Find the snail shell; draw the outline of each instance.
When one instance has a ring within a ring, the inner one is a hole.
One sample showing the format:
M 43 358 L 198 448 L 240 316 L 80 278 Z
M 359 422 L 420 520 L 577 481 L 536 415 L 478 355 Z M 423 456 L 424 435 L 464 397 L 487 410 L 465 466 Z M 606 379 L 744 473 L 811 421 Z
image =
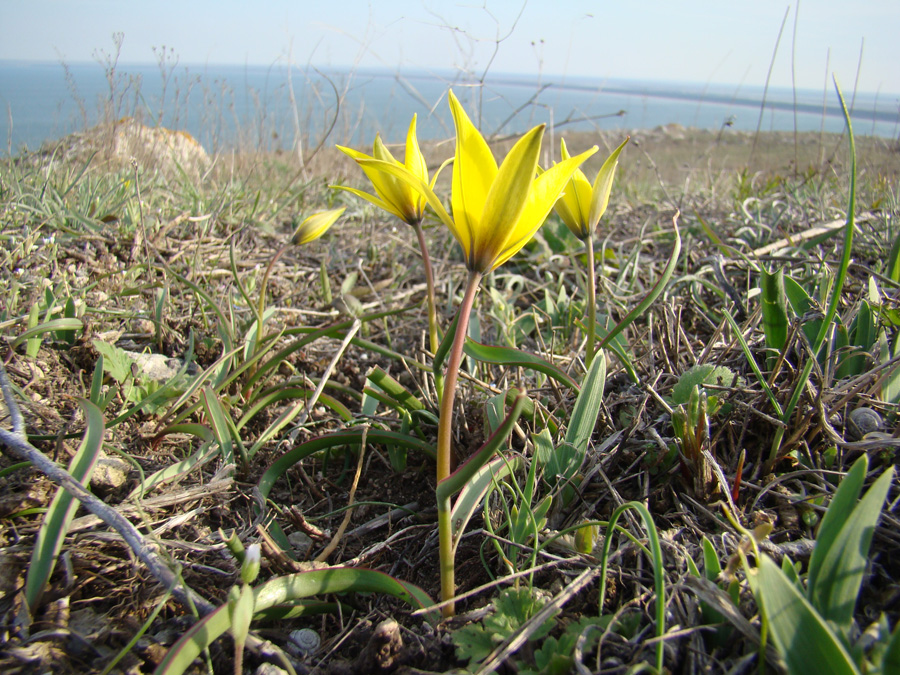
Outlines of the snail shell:
M 882 430 L 884 425 L 881 415 L 876 411 L 870 408 L 864 407 L 859 407 L 850 412 L 847 418 L 846 430 L 851 437 L 855 440 L 860 440 L 870 433 Z
M 320 645 L 321 641 L 316 631 L 306 628 L 295 630 L 290 633 L 290 639 L 298 648 L 302 652 L 304 656 L 308 656 L 316 652 Z

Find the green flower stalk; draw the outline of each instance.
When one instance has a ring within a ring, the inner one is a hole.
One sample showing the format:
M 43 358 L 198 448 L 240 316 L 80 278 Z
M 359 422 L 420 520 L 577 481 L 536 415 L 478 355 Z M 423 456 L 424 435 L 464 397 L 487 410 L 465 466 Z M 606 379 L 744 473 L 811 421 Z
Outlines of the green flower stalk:
M 415 229 L 425 272 L 430 348 L 433 354 L 441 344 L 437 321 L 433 272 L 422 226 L 426 199 L 413 185 L 385 171 L 366 164 L 366 160 L 385 162 L 401 167 L 420 180 L 433 187 L 444 165 L 440 167 L 429 183 L 428 168 L 416 137 L 416 117 L 414 114 L 408 130 L 405 149 L 405 161 L 400 163 L 391 153 L 377 135 L 371 156 L 347 147 L 336 146 L 359 163 L 370 180 L 375 191 L 374 195 L 358 189 L 336 185 L 330 187 L 348 191 L 368 201 L 398 218 Z M 438 376 L 435 382 L 439 400 L 442 396 L 442 381 Z
M 448 356 L 444 394 L 441 401 L 437 445 L 437 484 L 450 477 L 454 402 L 464 345 L 473 304 L 482 277 L 507 261 L 531 239 L 543 223 L 578 166 L 596 151 L 596 147 L 573 158 L 568 158 L 545 172 L 537 173 L 544 125 L 533 128 L 516 143 L 499 167 L 486 140 L 474 126 L 451 90 L 449 100 L 456 131 L 456 142 L 451 191 L 452 218 L 427 181 L 396 163 L 380 160 L 358 160 L 362 165 L 397 177 L 418 190 L 461 245 L 469 275 L 463 300 L 459 310 L 456 332 Z M 438 514 L 443 615 L 454 615 L 455 571 L 450 497 L 438 498 Z
M 588 259 L 587 284 L 587 329 L 586 362 L 589 367 L 595 352 L 596 296 L 595 257 L 593 237 L 600 220 L 608 206 L 614 176 L 620 154 L 631 137 L 627 137 L 606 160 L 597 175 L 592 186 L 580 168 L 576 170 L 566 187 L 563 195 L 556 204 L 557 213 L 573 234 L 585 243 Z M 561 152 L 562 162 L 570 158 L 564 138 L 561 142 Z

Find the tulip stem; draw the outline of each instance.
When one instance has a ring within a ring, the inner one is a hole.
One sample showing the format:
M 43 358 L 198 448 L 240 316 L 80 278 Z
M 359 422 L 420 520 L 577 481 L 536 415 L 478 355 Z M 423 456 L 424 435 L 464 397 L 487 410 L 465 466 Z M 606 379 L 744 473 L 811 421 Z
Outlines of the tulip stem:
M 588 367 L 590 366 L 594 356 L 595 338 L 596 314 L 596 293 L 595 270 L 595 255 L 593 241 L 593 237 L 590 233 L 585 240 L 587 251 L 587 334 L 586 355 L 585 360 Z
M 441 400 L 437 447 L 437 483 L 439 484 L 451 474 L 451 458 L 454 400 L 469 320 L 482 275 L 479 271 L 470 271 L 464 297 L 460 308 L 456 331 L 448 357 L 444 395 Z M 441 587 L 442 601 L 452 601 L 455 595 L 455 571 L 450 510 L 450 499 L 439 500 L 438 511 Z M 443 607 L 443 616 L 448 617 L 455 615 L 454 603 L 450 602 Z
M 429 336 L 429 344 L 432 354 L 436 353 L 440 344 L 440 339 L 438 332 L 435 298 L 435 292 L 433 272 L 421 222 L 420 221 L 413 224 L 418 240 L 422 257 L 426 282 L 426 296 L 428 316 Z M 444 377 L 440 374 L 435 374 L 435 387 L 439 403 L 443 396 Z

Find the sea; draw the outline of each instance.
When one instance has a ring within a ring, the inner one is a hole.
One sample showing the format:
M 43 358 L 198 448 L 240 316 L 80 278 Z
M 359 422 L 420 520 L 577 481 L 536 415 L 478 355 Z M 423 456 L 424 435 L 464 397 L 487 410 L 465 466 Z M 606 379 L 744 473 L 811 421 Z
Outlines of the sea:
M 286 66 L 187 65 L 168 63 L 145 65 L 0 61 L 0 152 L 15 155 L 103 121 L 134 115 L 146 124 L 187 131 L 212 153 L 234 149 L 310 151 L 322 143 L 370 146 L 377 132 L 388 143 L 403 141 L 412 116 L 416 114 L 418 137 L 425 141 L 451 138 L 452 122 L 447 104 L 447 92 L 451 87 L 483 134 L 515 135 L 543 122 L 558 131 L 621 130 L 622 134 L 671 124 L 709 129 L 843 132 L 845 124 L 834 86 L 830 83 L 818 91 L 755 86 L 665 82 L 547 75 L 478 74 L 448 70 L 355 68 L 351 70 Z M 844 90 L 855 134 L 897 139 L 900 134 L 900 95 Z

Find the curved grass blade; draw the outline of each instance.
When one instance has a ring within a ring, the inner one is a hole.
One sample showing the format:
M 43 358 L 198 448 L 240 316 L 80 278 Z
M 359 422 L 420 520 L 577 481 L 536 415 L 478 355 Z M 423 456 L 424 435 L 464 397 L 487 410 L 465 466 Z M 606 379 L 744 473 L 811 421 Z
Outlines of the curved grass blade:
M 847 508 L 849 499 L 857 497 L 862 483 L 854 479 L 848 487 L 848 496 L 835 494 L 838 509 L 834 509 L 834 500 L 823 519 L 824 537 L 817 539 L 810 565 L 808 597 L 824 619 L 848 633 L 852 624 L 854 611 L 866 569 L 868 553 L 877 523 L 895 471 L 890 467 L 875 482 L 860 500 L 850 502 L 852 509 Z M 867 462 L 865 454 L 853 467 L 861 466 L 861 470 L 856 474 L 864 479 Z
M 575 391 L 579 388 L 577 383 L 560 368 L 540 357 L 514 348 L 508 347 L 489 346 L 467 338 L 463 349 L 467 355 L 481 362 L 514 367 L 521 367 L 537 371 L 547 375 L 567 387 Z
M 81 320 L 76 318 L 59 318 L 50 320 L 35 326 L 25 331 L 16 338 L 12 343 L 12 348 L 14 349 L 24 342 L 47 333 L 54 333 L 58 331 L 69 330 L 78 330 L 83 329 L 83 324 Z
M 628 345 L 620 333 L 606 343 L 605 349 L 615 354 L 625 370 L 629 378 L 633 383 L 638 384 L 640 380 L 634 367 L 631 356 L 628 352 Z M 595 335 L 600 341 L 604 340 L 610 331 L 611 318 L 607 315 L 597 319 L 595 326 Z M 586 331 L 586 327 L 581 320 L 576 320 L 575 323 L 581 330 Z
M 603 348 L 626 328 L 642 315 L 664 290 L 674 273 L 677 265 L 682 243 L 677 223 L 677 213 L 673 220 L 675 242 L 671 256 L 659 279 L 647 295 L 605 336 L 598 346 L 598 350 Z
M 294 399 L 308 399 L 314 391 L 304 387 L 286 387 L 262 394 L 254 400 L 253 404 L 244 414 L 236 424 L 236 428 L 240 431 L 256 415 L 265 408 L 280 401 Z M 320 394 L 318 401 L 331 410 L 347 422 L 353 421 L 353 414 L 345 405 L 333 397 L 326 394 Z
M 309 571 L 276 578 L 261 585 L 256 592 L 256 608 L 261 610 L 291 602 L 295 599 L 331 593 L 363 592 L 390 595 L 399 599 L 416 609 L 424 609 L 434 604 L 432 599 L 420 587 L 399 580 L 376 570 L 345 567 L 334 567 L 329 569 Z M 430 615 L 431 619 L 437 619 L 437 611 Z
M 857 165 L 856 148 L 850 115 L 841 91 L 835 79 L 835 86 L 848 131 L 850 159 L 849 193 L 842 256 L 827 309 L 817 336 L 813 343 L 812 354 L 818 355 L 835 319 L 838 306 L 841 301 L 843 288 L 852 256 L 852 248 L 855 222 Z M 806 362 L 798 378 L 795 379 L 793 393 L 784 410 L 782 421 L 788 423 L 803 394 L 815 364 L 815 358 L 809 358 Z M 771 466 L 778 458 L 786 427 L 779 427 L 775 432 L 768 461 Z
M 182 478 L 191 472 L 203 466 L 219 454 L 220 449 L 212 437 L 212 432 L 206 429 L 211 438 L 202 444 L 199 449 L 187 458 L 164 468 L 152 474 L 144 480 L 129 494 L 128 499 L 136 498 L 140 499 L 153 488 L 167 482 Z
M 523 459 L 519 456 L 497 457 L 478 469 L 464 486 L 460 492 L 451 510 L 453 548 L 454 554 L 462 535 L 471 517 L 480 506 L 485 495 L 494 483 L 520 469 L 524 463 Z
M 204 387 L 201 394 L 204 407 L 214 435 L 223 455 L 223 460 L 226 465 L 235 463 L 234 450 L 234 441 L 226 414 L 216 394 L 208 387 Z
M 259 480 L 258 487 L 264 500 L 268 495 L 275 481 L 280 477 L 292 466 L 306 457 L 323 450 L 340 447 L 359 447 L 363 439 L 363 433 L 361 429 L 337 432 L 317 437 L 299 445 L 283 455 L 270 466 Z M 408 436 L 391 431 L 373 428 L 369 428 L 366 434 L 368 442 L 401 444 L 411 449 L 421 451 L 435 459 L 435 449 L 429 444 L 414 437 Z
M 483 446 L 446 478 L 439 483 L 436 489 L 437 500 L 439 504 L 452 498 L 453 495 L 461 491 L 476 475 L 506 440 L 524 409 L 527 397 L 524 391 L 520 390 L 507 417 L 499 427 Z
M 64 488 L 58 488 L 39 530 L 26 576 L 25 589 L 26 602 L 33 612 L 52 573 L 69 527 L 79 504 Z M 84 413 L 86 420 L 86 430 L 78 450 L 69 465 L 69 471 L 76 480 L 86 485 L 100 455 L 105 429 L 105 421 L 98 407 L 83 398 L 77 400 Z
M 421 401 L 394 378 L 389 375 L 383 368 L 377 366 L 368 374 L 367 379 L 374 383 L 377 387 L 403 406 L 408 411 L 424 410 L 425 406 Z
M 653 563 L 654 573 L 657 642 L 656 647 L 656 672 L 662 673 L 664 662 L 664 646 L 666 603 L 662 552 L 658 533 L 649 510 L 642 504 L 638 502 L 629 502 L 617 508 L 613 513 L 608 523 L 606 536 L 601 557 L 601 563 L 599 597 L 599 604 L 601 615 L 604 604 L 607 580 L 607 571 L 610 548 L 613 540 L 612 533 L 615 529 L 617 521 L 627 509 L 635 509 L 640 515 L 648 534 L 651 558 Z
M 126 420 L 142 410 L 145 407 L 169 396 L 170 392 L 173 390 L 177 383 L 183 381 L 182 379 L 187 372 L 193 359 L 194 337 L 192 331 L 189 338 L 188 348 L 185 354 L 183 364 L 174 377 L 157 390 L 109 422 L 106 427 L 111 428 Z M 188 387 L 188 390 L 193 391 L 193 385 Z M 196 387 L 202 382 L 198 379 Z
M 251 460 L 261 448 L 273 437 L 299 415 L 309 405 L 303 405 L 314 393 L 307 390 L 296 390 L 303 393 L 303 395 L 293 397 L 299 400 L 292 406 L 281 413 L 258 437 L 247 453 L 248 456 Z M 351 413 L 347 410 L 348 417 L 344 418 L 348 420 L 353 418 Z M 322 400 L 321 394 L 318 400 Z M 326 398 L 333 400 L 330 396 Z
M 301 444 L 284 454 L 270 466 L 259 480 L 258 489 L 264 503 L 275 482 L 293 466 L 307 457 L 323 450 L 341 447 L 360 447 L 363 441 L 363 430 L 357 429 L 338 432 L 318 437 Z M 412 436 L 370 427 L 365 434 L 366 442 L 371 443 L 381 443 L 387 445 L 398 445 L 411 449 L 422 451 L 433 459 L 437 457 L 435 451 L 431 445 Z M 270 525 L 274 537 L 284 536 L 280 526 L 274 520 Z
M 740 328 L 735 320 L 727 309 L 723 309 L 723 316 L 729 324 L 743 351 L 746 360 L 767 397 L 770 403 L 779 416 L 784 415 L 781 406 L 760 369 L 742 333 Z

